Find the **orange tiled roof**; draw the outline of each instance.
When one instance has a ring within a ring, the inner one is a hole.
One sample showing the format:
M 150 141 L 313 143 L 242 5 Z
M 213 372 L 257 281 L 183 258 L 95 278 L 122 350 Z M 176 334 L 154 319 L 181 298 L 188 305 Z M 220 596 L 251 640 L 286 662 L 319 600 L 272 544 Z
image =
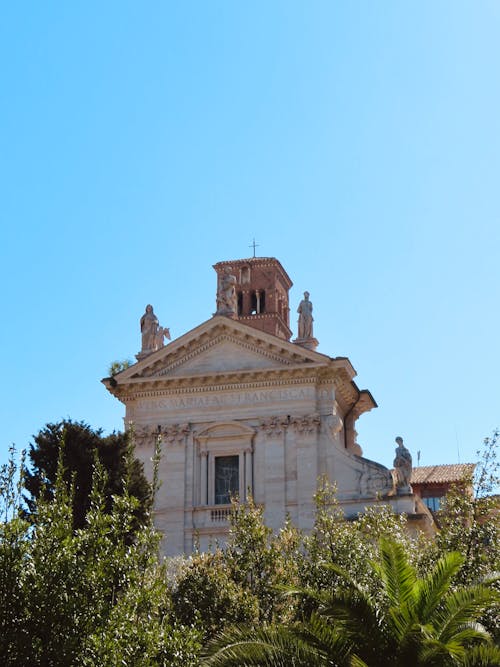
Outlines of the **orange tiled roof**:
M 413 467 L 411 479 L 411 484 L 436 483 L 449 483 L 461 481 L 466 478 L 470 478 L 474 472 L 475 464 L 469 463 L 462 464 L 450 464 Z

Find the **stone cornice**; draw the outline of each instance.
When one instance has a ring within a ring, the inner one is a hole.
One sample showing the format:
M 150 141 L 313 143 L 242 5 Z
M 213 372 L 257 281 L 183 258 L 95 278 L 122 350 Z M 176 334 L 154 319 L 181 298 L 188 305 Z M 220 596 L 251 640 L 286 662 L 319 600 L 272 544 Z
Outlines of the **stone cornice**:
M 150 388 L 144 387 L 139 384 L 122 388 L 124 392 L 116 395 L 125 403 L 141 398 L 145 398 L 160 397 L 168 395 L 187 395 L 195 393 L 199 393 L 227 391 L 243 391 L 277 387 L 283 387 L 293 385 L 316 385 L 316 377 L 308 378 L 291 378 L 284 380 L 265 380 L 250 382 L 241 382 L 222 384 L 206 384 L 202 383 L 197 386 L 172 386 L 158 387 L 158 383 L 152 384 Z
M 286 360 L 295 364 L 299 363 L 306 364 L 310 362 L 328 364 L 337 364 L 338 360 L 329 357 L 323 354 L 306 350 L 273 335 L 260 331 L 240 322 L 221 316 L 215 316 L 202 324 L 125 370 L 119 373 L 113 378 L 118 384 L 129 380 L 134 377 L 160 372 L 166 365 L 174 363 L 209 342 L 222 335 L 232 336 L 235 342 L 240 345 L 246 344 L 258 354 L 266 353 L 279 358 L 282 364 L 286 364 Z
M 229 266 L 234 267 L 253 266 L 251 265 L 268 267 L 276 269 L 277 268 L 285 285 L 286 285 L 289 290 L 293 284 L 287 273 L 279 261 L 273 257 L 252 257 L 254 258 L 249 258 L 234 260 L 228 260 L 219 262 L 213 265 L 213 268 L 217 271 L 219 267 Z
M 231 371 L 184 376 L 157 376 L 141 378 L 134 378 L 114 386 L 109 382 L 104 381 L 109 391 L 122 401 L 129 400 L 131 396 L 136 397 L 154 396 L 166 393 L 192 393 L 212 391 L 237 390 L 243 390 L 252 388 L 306 384 L 333 384 L 342 402 L 349 406 L 358 398 L 358 391 L 354 384 L 335 368 L 330 368 L 326 374 L 323 364 L 311 364 L 304 366 L 285 366 L 280 368 L 258 369 L 243 371 Z

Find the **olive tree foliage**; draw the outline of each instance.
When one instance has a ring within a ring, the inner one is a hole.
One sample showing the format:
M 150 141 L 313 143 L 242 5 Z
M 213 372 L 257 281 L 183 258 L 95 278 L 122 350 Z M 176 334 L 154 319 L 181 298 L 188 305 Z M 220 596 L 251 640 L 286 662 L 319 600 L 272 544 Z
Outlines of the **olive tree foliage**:
M 122 494 L 113 496 L 110 509 L 105 491 L 107 481 L 104 467 L 96 459 L 88 509 L 83 527 L 74 529 L 73 520 L 73 485 L 68 488 L 64 476 L 63 459 L 60 455 L 52 499 L 42 494 L 36 501 L 31 522 L 24 520 L 21 493 L 23 481 L 16 477 L 17 472 L 13 457 L 0 471 L 0 664 L 10 667 L 68 667 L 86 667 L 134 665 L 140 667 L 166 666 L 185 667 L 195 665 L 200 644 L 197 630 L 180 626 L 172 615 L 169 593 L 164 570 L 158 559 L 159 536 L 153 527 L 151 517 L 130 536 L 138 500 L 129 493 L 126 483 Z M 124 467 L 130 466 L 130 457 Z
M 195 624 L 207 639 L 228 625 L 242 623 L 253 625 L 271 621 L 283 622 L 293 615 L 294 602 L 283 597 L 280 586 L 299 582 L 300 535 L 288 519 L 276 536 L 264 523 L 262 510 L 250 496 L 246 504 L 240 504 L 233 498 L 228 539 L 224 549 L 216 545 L 212 552 L 195 554 L 181 565 L 172 585 L 172 599 L 173 609 L 179 621 L 186 624 Z
M 301 569 L 303 585 L 320 589 L 330 587 L 339 580 L 334 571 L 324 566 L 333 565 L 343 568 L 369 589 L 377 585 L 367 564 L 377 558 L 379 537 L 387 537 L 403 545 L 412 561 L 420 545 L 410 538 L 407 528 L 407 516 L 395 514 L 392 509 L 381 501 L 376 505 L 366 508 L 365 513 L 358 516 L 356 520 L 346 521 L 343 511 L 336 497 L 336 487 L 325 479 L 321 479 L 315 496 L 316 510 L 314 527 L 310 534 L 303 538 L 303 563 Z
M 496 429 L 490 437 L 485 438 L 482 448 L 477 452 L 478 458 L 474 475 L 468 482 L 469 492 L 464 492 L 463 486 L 453 487 L 446 497 L 443 508 L 439 515 L 440 529 L 436 538 L 423 555 L 423 559 L 428 561 L 449 551 L 458 551 L 464 558 L 464 565 L 457 574 L 456 584 L 472 584 L 494 573 L 500 574 L 500 498 L 498 494 L 500 485 L 500 464 L 498 458 L 498 450 L 500 443 L 500 432 Z M 500 640 L 500 606 L 498 605 L 481 619 L 499 642 Z M 500 584 L 498 580 L 490 584 L 500 593 Z
M 500 434 L 497 429 L 492 435 L 484 440 L 483 448 L 478 451 L 478 461 L 476 465 L 474 477 L 468 480 L 471 492 L 464 492 L 461 487 L 453 488 L 446 498 L 443 510 L 439 518 L 441 528 L 436 541 L 436 547 L 441 550 L 456 550 L 463 554 L 466 560 L 461 576 L 465 582 L 496 570 L 500 571 L 500 509 L 498 491 L 500 480 L 500 464 L 498 460 L 498 451 Z

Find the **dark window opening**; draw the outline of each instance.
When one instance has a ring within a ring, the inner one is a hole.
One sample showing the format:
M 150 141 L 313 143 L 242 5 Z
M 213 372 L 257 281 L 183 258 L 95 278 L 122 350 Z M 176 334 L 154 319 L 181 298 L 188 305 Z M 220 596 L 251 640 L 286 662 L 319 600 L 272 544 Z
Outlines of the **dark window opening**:
M 255 314 L 258 312 L 257 309 L 257 296 L 255 292 L 252 292 L 251 297 L 251 301 L 250 314 Z
M 234 456 L 224 456 L 215 458 L 215 495 L 214 504 L 230 504 L 232 495 L 238 494 L 239 490 L 239 455 Z
M 257 314 L 265 312 L 265 292 L 260 290 L 251 293 L 251 303 L 250 314 Z
M 237 297 L 237 303 L 238 315 L 241 315 L 243 310 L 243 294 L 240 292 L 238 292 Z

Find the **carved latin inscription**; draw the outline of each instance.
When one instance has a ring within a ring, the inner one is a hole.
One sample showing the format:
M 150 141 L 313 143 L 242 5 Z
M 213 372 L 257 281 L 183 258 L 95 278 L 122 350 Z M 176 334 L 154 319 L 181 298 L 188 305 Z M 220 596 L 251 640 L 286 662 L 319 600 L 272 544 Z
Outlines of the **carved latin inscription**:
M 274 401 L 286 402 L 296 400 L 301 400 L 313 398 L 315 393 L 315 387 L 308 388 L 296 388 L 253 390 L 236 392 L 205 394 L 201 395 L 170 396 L 162 398 L 145 399 L 132 409 L 135 415 L 146 413 L 161 411 L 203 408 L 212 408 L 251 405 L 266 403 Z

